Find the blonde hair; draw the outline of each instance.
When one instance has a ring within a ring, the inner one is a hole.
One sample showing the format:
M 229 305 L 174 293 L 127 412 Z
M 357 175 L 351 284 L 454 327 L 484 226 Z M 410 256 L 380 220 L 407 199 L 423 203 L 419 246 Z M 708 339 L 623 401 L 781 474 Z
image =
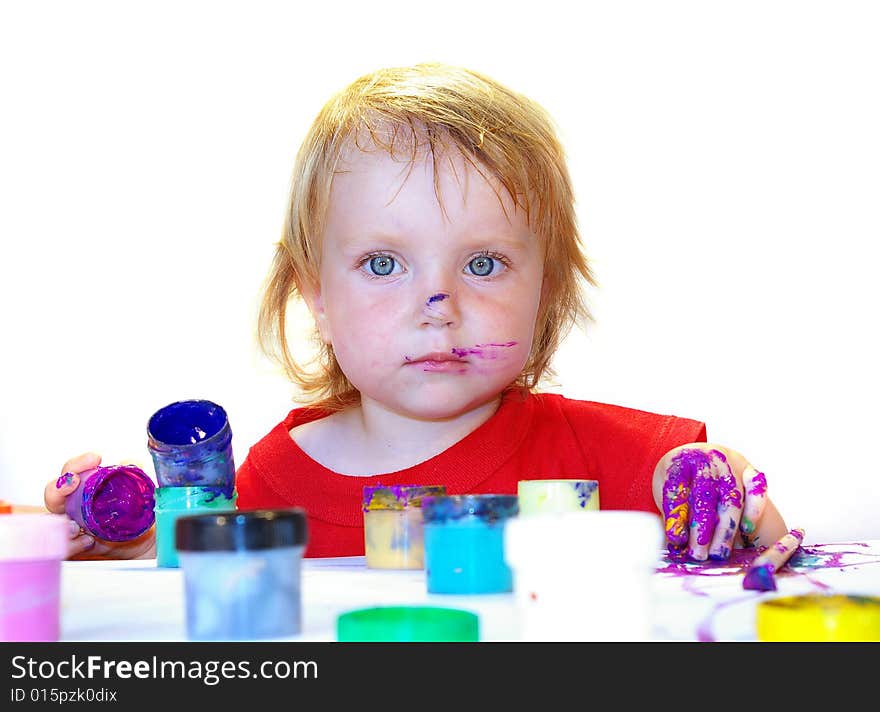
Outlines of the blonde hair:
M 359 149 L 358 136 L 366 130 L 374 145 L 393 154 L 399 140 L 409 138 L 413 162 L 422 140 L 427 143 L 436 167 L 438 149 L 450 144 L 477 170 L 496 179 L 518 207 L 523 209 L 531 228 L 542 242 L 544 257 L 544 289 L 529 357 L 514 386 L 533 390 L 542 379 L 553 374 L 549 361 L 572 325 L 591 319 L 581 283 L 596 284 L 582 250 L 574 208 L 574 197 L 564 155 L 549 116 L 540 105 L 475 71 L 430 62 L 409 67 L 381 69 L 359 78 L 328 101 L 313 122 L 296 156 L 287 215 L 265 286 L 258 321 L 258 341 L 264 353 L 278 362 L 292 381 L 301 389 L 304 399 L 335 411 L 357 402 L 360 396 L 342 371 L 329 345 L 318 342 L 318 370 L 309 371 L 291 355 L 287 339 L 287 311 L 290 300 L 317 286 L 323 221 L 337 164 L 352 140 Z

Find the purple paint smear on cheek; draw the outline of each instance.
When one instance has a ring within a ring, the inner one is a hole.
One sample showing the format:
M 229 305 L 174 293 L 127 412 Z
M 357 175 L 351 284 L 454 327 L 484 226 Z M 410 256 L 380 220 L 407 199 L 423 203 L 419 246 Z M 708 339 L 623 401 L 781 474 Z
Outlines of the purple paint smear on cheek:
M 498 343 L 478 344 L 473 347 L 465 348 L 452 348 L 451 353 L 461 358 L 468 356 L 475 356 L 482 359 L 491 360 L 497 359 L 500 353 L 498 349 L 514 347 L 517 343 L 515 340 L 503 343 Z

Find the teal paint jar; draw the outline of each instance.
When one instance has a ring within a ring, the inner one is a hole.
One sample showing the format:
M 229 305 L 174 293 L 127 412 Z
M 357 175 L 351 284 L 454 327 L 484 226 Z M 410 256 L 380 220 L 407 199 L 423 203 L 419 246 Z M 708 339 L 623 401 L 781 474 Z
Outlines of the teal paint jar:
M 518 499 L 516 495 L 477 494 L 439 497 L 426 497 L 422 502 L 424 526 L 426 579 L 428 593 L 461 594 L 505 593 L 513 591 L 513 577 L 504 555 L 504 529 L 507 521 L 518 514 Z
M 237 492 L 233 491 L 230 497 L 223 489 L 207 487 L 177 486 L 156 488 L 155 494 L 156 549 L 157 567 L 179 568 L 179 560 L 175 542 L 175 525 L 178 518 L 182 516 L 236 510 Z

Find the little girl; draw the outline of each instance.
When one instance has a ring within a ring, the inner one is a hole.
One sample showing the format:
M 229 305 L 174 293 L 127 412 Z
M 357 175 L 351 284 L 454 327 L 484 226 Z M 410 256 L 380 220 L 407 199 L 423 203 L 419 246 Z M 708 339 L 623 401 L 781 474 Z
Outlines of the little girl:
M 362 487 L 379 484 L 444 484 L 449 493 L 515 493 L 520 479 L 579 478 L 599 480 L 603 509 L 635 509 L 663 514 L 669 544 L 697 560 L 728 557 L 731 547 L 759 540 L 770 543 L 787 532 L 782 518 L 766 495 L 766 480 L 735 449 L 708 444 L 702 422 L 538 392 L 557 347 L 569 328 L 589 316 L 580 286 L 593 280 L 581 247 L 567 165 L 550 119 L 536 103 L 471 70 L 434 64 L 376 71 L 355 81 L 325 104 L 308 133 L 296 158 L 287 218 L 268 279 L 258 325 L 264 351 L 278 360 L 309 403 L 292 411 L 249 451 L 236 476 L 239 509 L 300 506 L 309 514 L 308 557 L 363 555 Z M 307 370 L 286 339 L 287 306 L 295 298 L 304 299 L 314 319 L 320 355 L 317 367 Z M 71 556 L 152 556 L 152 534 L 122 548 L 80 534 L 71 541 Z M 75 475 L 47 485 L 45 499 L 48 509 L 60 513 L 81 472 L 101 460 L 88 453 L 67 463 L 61 472 Z

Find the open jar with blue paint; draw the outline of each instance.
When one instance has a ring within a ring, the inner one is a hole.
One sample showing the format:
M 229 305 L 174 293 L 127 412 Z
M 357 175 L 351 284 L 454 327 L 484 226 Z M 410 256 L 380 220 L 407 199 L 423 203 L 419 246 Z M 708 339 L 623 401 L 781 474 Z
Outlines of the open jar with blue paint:
M 300 634 L 301 625 L 301 563 L 307 539 L 306 512 L 300 508 L 224 512 L 178 517 L 175 526 L 175 540 L 184 581 L 187 636 L 193 640 L 246 640 L 287 637 Z
M 507 521 L 519 513 L 517 495 L 473 494 L 450 496 L 426 497 L 422 502 L 425 543 L 425 561 L 427 588 L 428 593 L 459 594 L 504 593 L 513 591 L 512 572 L 504 557 L 504 531 Z
M 152 415 L 147 424 L 148 448 L 153 461 L 159 486 L 156 491 L 155 506 L 157 567 L 178 567 L 179 563 L 174 534 L 176 521 L 181 516 L 218 511 L 235 511 L 237 498 L 234 488 L 235 469 L 232 448 L 232 433 L 226 412 L 220 405 L 208 400 L 185 400 L 172 403 L 158 410 Z

